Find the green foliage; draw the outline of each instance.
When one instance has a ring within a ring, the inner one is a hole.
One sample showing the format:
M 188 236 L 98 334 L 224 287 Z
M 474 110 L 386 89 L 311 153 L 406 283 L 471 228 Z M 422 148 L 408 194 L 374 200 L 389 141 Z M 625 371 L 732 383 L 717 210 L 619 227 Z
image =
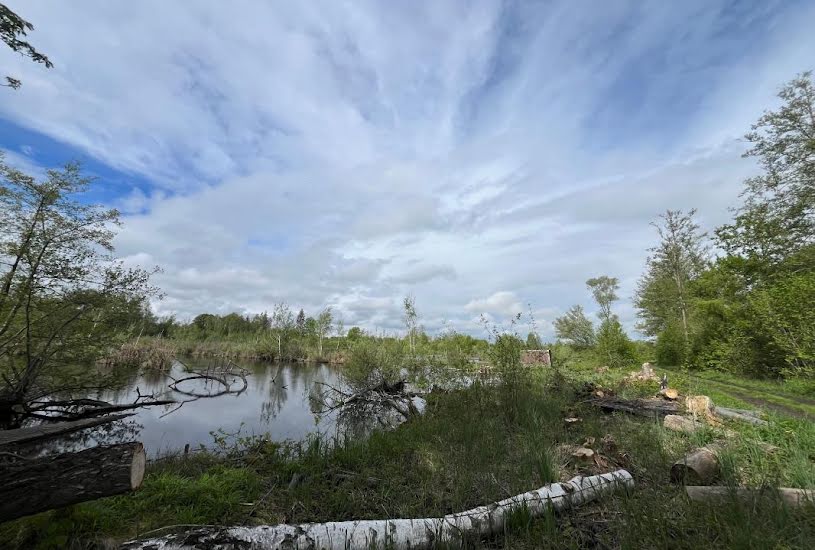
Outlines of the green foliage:
M 42 64 L 48 68 L 54 67 L 52 63 L 44 54 L 37 51 L 29 42 L 24 39 L 29 31 L 34 29 L 33 25 L 22 18 L 3 4 L 0 4 L 0 39 L 15 52 L 31 59 L 36 63 Z M 21 82 L 17 79 L 10 76 L 6 76 L 6 86 L 17 89 L 21 86 Z
M 625 332 L 622 326 L 616 317 L 611 318 L 602 322 L 598 331 L 596 350 L 597 357 L 599 361 L 612 368 L 629 367 L 637 363 L 636 351 L 632 342 Z
M 619 296 L 615 293 L 619 288 L 619 282 L 617 278 L 604 275 L 586 280 L 586 283 L 601 310 L 598 314 L 601 320 L 607 321 L 611 320 L 612 313 L 611 308 L 612 303 L 618 300 Z
M 561 340 L 569 343 L 578 349 L 587 349 L 593 347 L 596 343 L 596 337 L 593 325 L 584 312 L 582 306 L 576 305 L 571 308 L 561 317 L 555 319 L 554 324 L 557 337 Z
M 666 326 L 662 331 L 658 333 L 655 349 L 656 362 L 661 365 L 684 365 L 688 357 L 686 352 L 688 351 L 682 330 L 678 323 L 674 322 Z
M 543 345 L 539 335 L 535 332 L 529 332 L 526 339 L 526 348 L 534 350 L 541 349 L 543 348 Z

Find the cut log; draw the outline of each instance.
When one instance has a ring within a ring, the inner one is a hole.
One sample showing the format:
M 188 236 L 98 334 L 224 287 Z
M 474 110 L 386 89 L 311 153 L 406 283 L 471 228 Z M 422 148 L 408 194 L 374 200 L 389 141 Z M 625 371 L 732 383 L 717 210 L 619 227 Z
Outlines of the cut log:
M 130 550 L 141 549 L 161 550 L 203 548 L 252 548 L 256 550 L 285 548 L 298 549 L 358 550 L 374 548 L 405 549 L 433 548 L 446 542 L 455 543 L 501 532 L 511 511 L 524 505 L 532 516 L 539 516 L 551 509 L 556 511 L 591 501 L 619 489 L 634 487 L 633 477 L 625 469 L 588 477 L 577 477 L 565 483 L 556 483 L 485 506 L 462 512 L 435 518 L 345 521 L 307 524 L 246 527 L 208 527 L 146 540 L 127 542 L 122 548 Z
M 57 437 L 70 433 L 109 423 L 131 416 L 133 414 L 117 414 L 103 417 L 56 423 L 50 424 L 46 423 L 35 426 L 10 430 L 0 431 L 0 447 L 11 445 L 16 445 L 40 441 Z
M 142 444 L 137 442 L 88 449 L 75 453 L 68 453 L 31 459 L 23 458 L 2 465 L 0 469 L 0 522 L 65 506 L 131 491 L 139 487 L 143 481 L 146 459 Z
M 602 398 L 600 399 L 593 399 L 589 402 L 607 411 L 622 411 L 632 414 L 654 418 L 670 414 L 678 414 L 682 409 L 680 404 L 676 402 L 659 399 L 638 399 L 628 400 L 617 398 Z
M 760 496 L 770 497 L 776 494 L 787 506 L 794 507 L 809 505 L 815 506 L 815 490 L 794 488 L 782 488 L 752 489 L 741 487 L 736 488 L 720 486 L 686 486 L 686 491 L 690 499 L 699 502 L 707 502 L 719 504 L 728 504 L 735 499 L 750 500 Z
M 706 485 L 712 483 L 719 474 L 719 465 L 718 454 L 721 450 L 721 446 L 713 444 L 708 446 L 696 449 L 682 459 L 674 463 L 671 469 L 671 480 L 677 483 L 688 483 L 696 485 Z
M 703 427 L 702 423 L 690 418 L 678 415 L 666 415 L 663 421 L 663 426 L 667 429 L 674 431 L 688 433 L 692 433 Z
M 714 410 L 715 414 L 721 417 L 729 419 L 736 420 L 757 425 L 766 425 L 769 423 L 760 417 L 757 412 L 753 411 L 738 409 L 733 409 L 716 406 Z

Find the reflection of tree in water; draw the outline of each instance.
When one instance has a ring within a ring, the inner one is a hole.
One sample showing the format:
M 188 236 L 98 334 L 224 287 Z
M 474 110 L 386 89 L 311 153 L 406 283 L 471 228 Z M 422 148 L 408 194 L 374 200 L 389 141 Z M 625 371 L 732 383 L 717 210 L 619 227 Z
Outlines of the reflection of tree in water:
M 288 387 L 284 376 L 285 368 L 283 364 L 280 364 L 275 371 L 273 377 L 267 381 L 268 389 L 267 397 L 261 405 L 261 413 L 260 418 L 262 423 L 269 423 L 280 412 L 288 397 Z

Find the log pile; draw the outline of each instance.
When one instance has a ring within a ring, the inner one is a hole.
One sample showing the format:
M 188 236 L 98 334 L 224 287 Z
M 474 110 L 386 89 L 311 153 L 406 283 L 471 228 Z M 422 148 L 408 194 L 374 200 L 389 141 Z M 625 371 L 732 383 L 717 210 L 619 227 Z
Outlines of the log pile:
M 565 483 L 556 483 L 484 506 L 435 518 L 341 521 L 337 522 L 249 527 L 204 527 L 190 531 L 146 540 L 128 542 L 121 548 L 129 550 L 164 550 L 232 548 L 275 549 L 281 548 L 298 549 L 357 550 L 376 548 L 405 549 L 431 548 L 441 544 L 460 545 L 462 541 L 499 533 L 503 530 L 510 512 L 524 506 L 532 516 L 539 516 L 550 510 L 558 511 L 577 506 L 624 488 L 632 488 L 634 484 L 631 474 L 624 469 L 612 472 L 588 477 L 577 477 Z

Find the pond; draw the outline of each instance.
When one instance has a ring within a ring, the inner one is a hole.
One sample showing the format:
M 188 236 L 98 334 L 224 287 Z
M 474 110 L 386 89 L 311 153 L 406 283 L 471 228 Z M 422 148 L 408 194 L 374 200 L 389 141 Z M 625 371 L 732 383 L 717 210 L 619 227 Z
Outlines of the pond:
M 303 440 L 310 434 L 335 435 L 337 431 L 335 415 L 319 415 L 319 404 L 314 398 L 324 383 L 339 387 L 341 383 L 337 368 L 326 365 L 299 363 L 295 364 L 243 361 L 236 362 L 247 371 L 247 387 L 241 394 L 227 394 L 209 398 L 193 399 L 170 388 L 172 382 L 189 374 L 185 367 L 200 372 L 223 365 L 216 360 L 183 359 L 183 363 L 176 361 L 169 371 L 150 370 L 132 375 L 120 388 L 92 393 L 85 396 L 111 403 L 132 403 L 141 395 L 151 394 L 158 399 L 174 399 L 184 404 L 145 407 L 136 411 L 133 417 L 90 433 L 78 434 L 60 446 L 66 451 L 102 443 L 106 444 L 137 440 L 143 443 L 148 455 L 153 458 L 182 450 L 187 444 L 192 449 L 215 446 L 213 432 L 242 436 L 267 436 L 274 441 Z M 193 393 L 209 393 L 219 391 L 221 386 L 209 381 L 199 379 L 183 382 L 183 391 Z

